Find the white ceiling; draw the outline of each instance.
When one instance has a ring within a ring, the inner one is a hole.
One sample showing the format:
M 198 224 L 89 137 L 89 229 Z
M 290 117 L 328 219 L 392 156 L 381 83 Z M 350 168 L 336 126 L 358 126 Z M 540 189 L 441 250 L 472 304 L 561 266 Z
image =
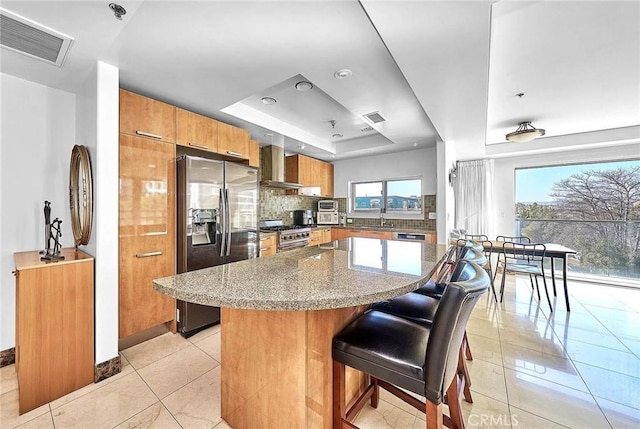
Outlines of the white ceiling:
M 100 59 L 119 67 L 121 86 L 248 129 L 262 145 L 272 142 L 265 134 L 283 134 L 286 149 L 329 160 L 434 146 L 439 137 L 460 147 L 482 156 L 486 145 L 504 142 L 504 135 L 524 120 L 531 120 L 536 127 L 545 128 L 548 136 L 640 125 L 640 1 L 557 1 L 535 2 L 509 1 L 300 1 L 119 1 L 128 11 L 121 22 L 115 19 L 106 1 L 0 1 L 1 7 L 76 38 L 62 69 L 1 49 L 1 72 L 75 93 Z M 336 128 L 344 126 L 345 139 L 332 139 L 327 108 L 305 101 L 294 105 L 296 96 L 310 94 L 288 91 L 282 85 L 300 74 L 336 104 Z M 379 110 L 388 121 L 374 126 L 375 131 L 359 134 L 361 115 Z M 276 106 L 259 105 L 260 97 L 284 90 Z M 344 67 L 353 70 L 353 77 L 343 80 L 334 79 L 333 72 Z M 522 99 L 514 95 L 524 91 Z

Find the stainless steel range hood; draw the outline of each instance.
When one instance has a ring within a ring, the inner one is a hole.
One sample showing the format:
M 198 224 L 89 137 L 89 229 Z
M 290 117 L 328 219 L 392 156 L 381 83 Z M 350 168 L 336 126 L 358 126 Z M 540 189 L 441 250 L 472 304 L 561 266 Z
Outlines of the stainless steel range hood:
M 262 179 L 259 185 L 266 187 L 285 189 L 298 189 L 303 187 L 303 185 L 298 183 L 285 182 L 285 159 L 284 148 L 278 146 L 272 145 L 261 148 L 261 161 Z

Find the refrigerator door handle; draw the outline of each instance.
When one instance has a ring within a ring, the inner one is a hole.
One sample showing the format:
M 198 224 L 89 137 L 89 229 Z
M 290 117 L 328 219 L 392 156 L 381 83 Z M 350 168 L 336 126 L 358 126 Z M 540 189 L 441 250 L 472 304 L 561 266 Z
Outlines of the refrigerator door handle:
M 227 212 L 226 217 L 226 222 L 225 222 L 227 229 L 227 239 L 226 256 L 230 256 L 231 240 L 231 213 L 228 194 L 228 189 L 225 189 L 225 204 Z
M 226 209 L 224 195 L 224 189 L 220 187 L 220 208 L 221 208 L 220 212 L 221 238 L 220 257 L 223 257 L 225 255 L 226 233 Z

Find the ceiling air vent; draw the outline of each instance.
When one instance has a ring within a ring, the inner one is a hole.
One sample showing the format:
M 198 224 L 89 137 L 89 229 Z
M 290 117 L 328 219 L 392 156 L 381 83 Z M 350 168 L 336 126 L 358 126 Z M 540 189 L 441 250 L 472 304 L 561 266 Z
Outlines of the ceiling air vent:
M 380 112 L 374 112 L 367 114 L 363 115 L 363 117 L 373 124 L 375 124 L 386 121 L 386 119 L 382 116 Z
M 73 40 L 73 38 L 63 34 L 3 9 L 0 9 L 0 45 L 11 50 L 46 62 L 61 67 L 65 59 Z

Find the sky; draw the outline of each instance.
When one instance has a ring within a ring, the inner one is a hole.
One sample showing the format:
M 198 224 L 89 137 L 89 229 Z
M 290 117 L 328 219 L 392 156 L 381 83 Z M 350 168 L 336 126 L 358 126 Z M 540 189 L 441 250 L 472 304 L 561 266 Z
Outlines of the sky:
M 548 202 L 552 201 L 550 194 L 555 183 L 574 174 L 582 171 L 595 170 L 607 170 L 621 167 L 640 166 L 640 158 L 639 160 L 629 161 L 599 163 L 579 164 L 573 165 L 519 169 L 515 170 L 516 197 L 515 201 L 527 203 L 536 202 Z

